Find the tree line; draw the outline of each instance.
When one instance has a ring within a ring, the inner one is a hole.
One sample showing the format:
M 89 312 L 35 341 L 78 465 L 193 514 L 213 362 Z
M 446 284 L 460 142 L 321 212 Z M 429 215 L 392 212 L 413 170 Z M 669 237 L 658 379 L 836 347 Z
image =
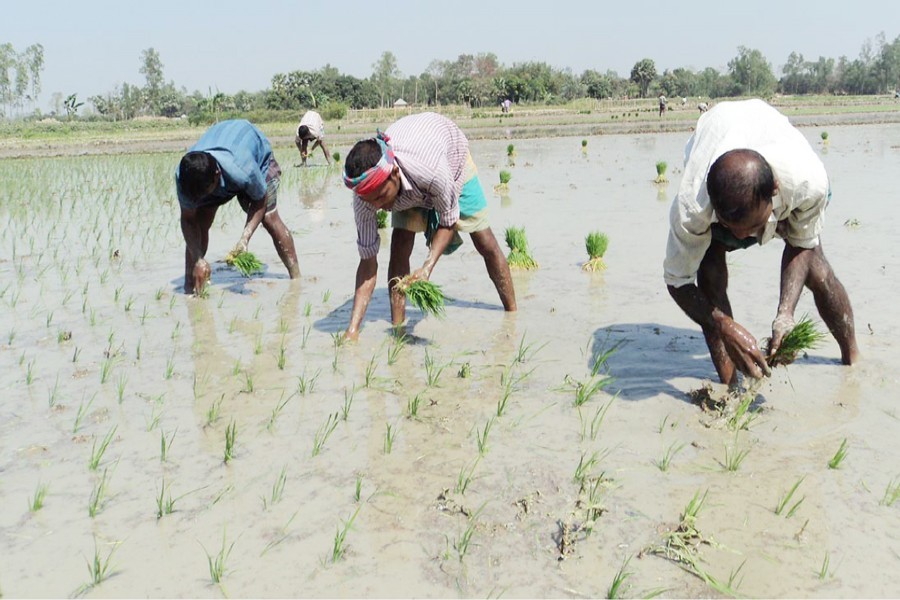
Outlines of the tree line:
M 342 118 L 347 110 L 391 106 L 398 98 L 415 105 L 467 105 L 473 108 L 495 106 L 506 98 L 517 104 L 563 104 L 579 98 L 643 98 L 663 94 L 670 97 L 725 98 L 739 96 L 769 97 L 774 94 L 837 94 L 858 95 L 890 93 L 900 88 L 900 35 L 889 43 L 882 32 L 874 42 L 866 40 L 857 59 L 819 57 L 813 61 L 794 51 L 788 56 L 778 78 L 770 62 L 759 50 L 740 46 L 724 71 L 709 67 L 699 71 L 681 67 L 659 73 L 652 58 L 637 60 L 627 77 L 610 70 L 589 69 L 580 74 L 539 61 L 502 65 L 494 53 L 462 54 L 454 60 L 433 60 L 420 75 L 404 75 L 398 68 L 396 55 L 386 50 L 372 65 L 372 73 L 367 79 L 345 74 L 329 64 L 315 70 L 273 74 L 269 89 L 231 94 L 195 91 L 190 93 L 165 79 L 162 58 L 153 47 L 141 52 L 139 73 L 145 77 L 144 86 L 125 83 L 110 91 L 87 99 L 97 114 L 106 119 L 125 120 L 144 115 L 172 117 L 186 115 L 195 123 L 209 122 L 223 115 L 252 114 L 264 121 L 266 111 L 298 111 L 310 108 L 318 109 L 326 119 Z M 40 75 L 43 68 L 43 47 L 37 43 L 17 53 L 10 43 L 0 46 L 0 102 L 8 116 L 34 105 L 40 90 Z M 55 113 L 72 117 L 82 104 L 74 93 L 64 97 L 57 93 L 54 99 Z

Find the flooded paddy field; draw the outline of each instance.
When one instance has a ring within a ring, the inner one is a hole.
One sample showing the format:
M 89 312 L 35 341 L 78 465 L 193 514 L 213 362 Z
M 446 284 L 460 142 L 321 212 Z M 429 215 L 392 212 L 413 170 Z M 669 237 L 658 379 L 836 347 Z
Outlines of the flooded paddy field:
M 220 210 L 210 236 L 212 287 L 206 300 L 181 294 L 184 259 L 172 173 L 180 153 L 0 160 L 0 307 L 0 591 L 7 596 L 274 596 L 559 597 L 606 596 L 618 579 L 618 595 L 888 597 L 900 590 L 900 410 L 898 406 L 900 257 L 895 242 L 900 216 L 895 206 L 900 124 L 830 127 L 827 147 L 816 128 L 803 129 L 826 163 L 834 190 L 823 238 L 824 249 L 852 300 L 863 361 L 845 369 L 833 339 L 758 385 L 746 414 L 735 403 L 704 411 L 690 396 L 715 374 L 701 332 L 669 298 L 661 277 L 670 202 L 677 188 L 686 133 L 601 136 L 579 137 L 516 140 L 513 166 L 504 140 L 472 143 L 498 239 L 507 226 L 524 227 L 539 270 L 513 273 L 520 312 L 505 315 L 472 241 L 439 262 L 432 278 L 448 296 L 447 317 L 440 321 L 410 309 L 406 338 L 391 336 L 386 280 L 389 231 L 382 231 L 379 282 L 358 343 L 336 343 L 348 323 L 357 258 L 351 200 L 336 168 L 295 168 L 296 149 L 278 145 L 276 155 L 284 168 L 278 208 L 297 242 L 302 278 L 291 283 L 263 229 L 250 247 L 268 267 L 247 280 L 221 262 L 239 236 L 244 217 L 235 201 Z M 781 241 L 731 255 L 731 295 L 736 318 L 758 337 L 767 337 L 777 303 Z M 610 236 L 605 271 L 585 273 L 584 236 L 597 229 Z M 500 170 L 510 170 L 509 192 L 491 195 Z M 669 185 L 653 184 L 659 160 L 668 162 Z M 805 291 L 796 314 L 817 314 Z M 846 439 L 844 461 L 828 468 Z M 412 264 L 426 256 L 419 239 Z

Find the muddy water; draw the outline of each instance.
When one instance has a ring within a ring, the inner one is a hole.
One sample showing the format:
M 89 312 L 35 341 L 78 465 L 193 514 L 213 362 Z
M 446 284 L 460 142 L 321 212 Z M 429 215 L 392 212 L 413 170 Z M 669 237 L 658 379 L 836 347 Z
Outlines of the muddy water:
M 707 541 L 698 550 L 703 571 L 749 596 L 894 596 L 900 587 L 900 503 L 883 505 L 885 490 L 900 477 L 896 388 L 899 365 L 897 214 L 893 207 L 900 127 L 832 127 L 827 149 L 813 129 L 803 131 L 821 152 L 835 190 L 822 243 L 852 299 L 864 362 L 844 369 L 833 339 L 762 384 L 755 401 L 756 419 L 739 433 L 690 403 L 687 393 L 715 375 L 698 328 L 669 300 L 661 275 L 669 205 L 680 171 L 684 134 L 591 137 L 584 154 L 578 138 L 518 140 L 514 167 L 507 166 L 506 141 L 475 142 L 472 150 L 488 191 L 503 168 L 513 172 L 508 196 L 489 195 L 494 232 L 524 226 L 540 270 L 514 275 L 520 311 L 506 315 L 471 242 L 440 262 L 432 279 L 444 286 L 449 305 L 445 321 L 423 317 L 411 308 L 408 343 L 392 352 L 385 281 L 387 246 L 383 246 L 378 286 L 359 343 L 336 348 L 333 337 L 348 323 L 357 258 L 350 200 L 335 171 L 286 167 L 278 205 L 297 242 L 302 278 L 291 283 L 264 230 L 250 245 L 268 270 L 247 281 L 215 261 L 208 300 L 181 296 L 183 250 L 170 174 L 177 155 L 26 160 L 1 162 L 3 237 L 0 373 L 0 590 L 10 596 L 595 596 L 603 596 L 627 558 L 626 595 L 708 596 L 719 593 L 674 563 L 642 551 L 660 546 L 694 494 L 708 494 L 695 526 Z M 732 255 L 732 302 L 738 320 L 762 338 L 776 307 L 780 242 Z M 220 211 L 211 234 L 209 258 L 219 262 L 239 237 L 243 216 L 234 202 Z M 594 358 L 615 347 L 606 364 L 611 381 L 577 410 L 573 383 L 589 383 Z M 584 274 L 584 235 L 601 229 L 611 238 L 604 272 Z M 780 497 L 803 476 L 793 501 L 804 499 L 791 517 L 773 514 Z M 109 563 L 105 581 L 88 588 L 94 552 Z M 592 516 L 586 491 L 574 479 L 577 466 L 592 459 L 583 487 L 596 487 Z M 220 586 L 211 582 L 209 562 L 228 549 Z M 657 160 L 669 162 L 669 186 L 652 184 Z M 850 449 L 839 469 L 826 467 L 844 438 Z M 736 472 L 723 469 L 728 453 L 749 451 Z M 95 471 L 87 463 L 110 431 L 112 438 Z M 232 460 L 224 461 L 226 428 L 237 428 Z M 92 518 L 88 507 L 105 471 L 106 488 Z M 173 512 L 157 517 L 160 492 L 174 501 Z M 48 486 L 42 509 L 28 510 L 41 484 Z M 275 151 L 284 166 L 297 159 L 286 146 Z M 340 559 L 334 560 L 336 531 L 346 531 Z M 808 292 L 797 312 L 816 314 Z M 674 456 L 667 470 L 657 467 L 670 448 Z M 485 449 L 477 444 L 491 422 Z M 407 414 L 418 396 L 417 417 Z M 412 263 L 425 257 L 420 243 Z

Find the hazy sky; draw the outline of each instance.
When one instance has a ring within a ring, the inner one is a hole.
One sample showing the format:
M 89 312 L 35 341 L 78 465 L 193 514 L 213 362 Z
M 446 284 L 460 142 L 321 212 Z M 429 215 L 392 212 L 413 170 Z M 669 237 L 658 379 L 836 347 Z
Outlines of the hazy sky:
M 93 0 L 70 2 L 42 0 L 5 0 L 0 3 L 0 43 L 11 42 L 17 51 L 40 42 L 46 51 L 39 106 L 47 109 L 52 92 L 77 93 L 80 99 L 109 91 L 122 82 L 144 85 L 139 71 L 141 51 L 153 46 L 161 56 L 166 80 L 193 91 L 259 91 L 269 86 L 273 73 L 316 69 L 329 63 L 345 73 L 366 78 L 383 50 L 393 51 L 403 75 L 420 74 L 432 59 L 452 60 L 462 53 L 494 52 L 505 66 L 524 61 L 544 61 L 558 68 L 569 67 L 578 75 L 585 69 L 614 70 L 627 77 L 633 64 L 644 57 L 654 59 L 658 71 L 681 66 L 701 70 L 709 66 L 723 70 L 741 45 L 760 50 L 778 72 L 792 50 L 802 53 L 808 59 L 858 57 L 863 43 L 883 32 L 890 43 L 900 34 L 900 2 L 896 0 L 857 0 L 853 2 L 798 0 L 757 0 L 745 3 L 685 0 L 553 1 L 521 0 L 391 1 L 319 0 L 151 0 L 144 2 Z

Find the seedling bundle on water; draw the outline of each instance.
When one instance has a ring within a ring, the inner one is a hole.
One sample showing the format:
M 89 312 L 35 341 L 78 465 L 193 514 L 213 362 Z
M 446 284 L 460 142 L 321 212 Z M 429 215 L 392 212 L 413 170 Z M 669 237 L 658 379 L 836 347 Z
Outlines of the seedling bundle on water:
M 654 181 L 656 183 L 667 183 L 668 181 L 666 176 L 667 164 L 665 161 L 657 161 L 656 166 L 657 176 Z
M 531 270 L 536 269 L 540 266 L 530 255 L 528 251 L 528 244 L 524 228 L 509 227 L 505 231 L 505 237 L 506 243 L 511 250 L 507 258 L 510 267 Z
M 583 270 L 594 272 L 592 271 L 602 270 L 606 268 L 603 258 L 608 246 L 608 238 L 604 233 L 598 232 L 592 232 L 587 235 L 585 239 L 585 244 L 586 250 L 589 256 L 589 260 L 582 265 Z
M 230 253 L 225 260 L 226 264 L 233 266 L 245 277 L 249 277 L 254 274 L 262 271 L 263 265 L 255 255 L 247 250 L 236 254 Z
M 400 293 L 406 296 L 413 305 L 421 310 L 425 313 L 441 318 L 445 315 L 445 302 L 444 295 L 439 285 L 427 280 L 413 280 L 410 274 L 396 280 L 395 289 Z
M 781 345 L 776 352 L 767 358 L 767 362 L 770 367 L 790 364 L 796 360 L 798 354 L 817 347 L 828 335 L 824 332 L 820 331 L 808 316 L 804 316 L 783 339 Z

